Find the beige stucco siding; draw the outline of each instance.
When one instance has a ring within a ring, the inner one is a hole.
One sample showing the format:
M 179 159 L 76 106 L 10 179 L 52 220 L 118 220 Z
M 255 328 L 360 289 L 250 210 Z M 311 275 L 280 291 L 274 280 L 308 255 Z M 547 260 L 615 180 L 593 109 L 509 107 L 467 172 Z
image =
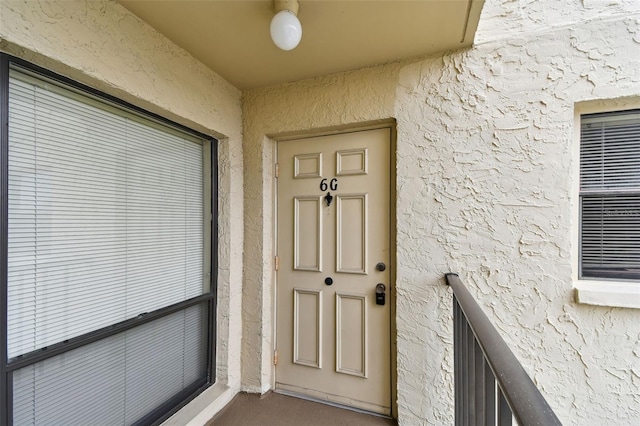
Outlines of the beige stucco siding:
M 219 138 L 219 220 L 218 367 L 218 382 L 228 385 L 232 391 L 240 386 L 241 301 L 243 212 L 242 203 L 243 190 L 241 128 L 241 92 L 123 8 L 112 1 L 4 1 L 0 1 L 0 50 L 64 75 L 199 131 Z
M 442 423 L 447 415 L 432 407 L 444 407 L 450 395 L 427 391 L 433 382 L 450 389 L 450 334 L 446 312 L 450 310 L 448 292 L 437 279 L 446 270 L 459 271 L 526 368 L 565 424 L 636 424 L 640 418 L 638 331 L 639 310 L 595 308 L 574 303 L 573 279 L 577 265 L 572 245 L 578 237 L 574 234 L 577 172 L 574 112 L 576 104 L 589 99 L 640 96 L 638 20 L 620 17 L 616 22 L 597 21 L 488 42 L 466 52 L 410 65 L 402 70 L 398 94 L 398 169 L 407 171 L 398 177 L 398 298 L 406 297 L 406 309 L 398 308 L 399 352 L 421 353 L 406 360 L 412 364 L 405 372 L 400 365 L 399 375 L 415 376 L 415 369 L 423 365 L 420 380 L 399 392 L 401 408 L 419 407 L 429 423 Z M 427 400 L 415 398 L 423 392 Z M 420 345 L 428 350 L 416 352 Z M 399 379 L 400 386 L 410 382 Z
M 445 272 L 459 272 L 565 424 L 637 424 L 640 419 L 640 368 L 639 335 L 640 310 L 589 306 L 575 303 L 577 182 L 575 108 L 592 99 L 618 99 L 620 107 L 640 106 L 640 8 L 637 2 L 553 1 L 537 2 L 487 1 L 477 34 L 478 45 L 469 50 L 257 90 L 244 93 L 245 200 L 248 213 L 245 223 L 245 339 L 243 343 L 243 388 L 262 392 L 273 384 L 273 369 L 269 362 L 272 340 L 273 172 L 273 141 L 268 136 L 388 118 L 397 119 L 396 187 L 397 243 L 397 337 L 398 414 L 400 425 L 453 424 L 451 295 L 442 278 Z M 263 265 L 251 260 L 263 258 Z

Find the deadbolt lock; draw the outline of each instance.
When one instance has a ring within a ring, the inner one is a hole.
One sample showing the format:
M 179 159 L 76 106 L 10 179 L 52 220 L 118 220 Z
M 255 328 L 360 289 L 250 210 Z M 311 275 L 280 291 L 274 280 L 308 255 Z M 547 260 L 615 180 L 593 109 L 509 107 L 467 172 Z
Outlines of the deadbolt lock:
M 381 262 L 380 262 L 376 264 L 376 270 L 381 272 L 386 270 L 386 266 L 385 263 Z

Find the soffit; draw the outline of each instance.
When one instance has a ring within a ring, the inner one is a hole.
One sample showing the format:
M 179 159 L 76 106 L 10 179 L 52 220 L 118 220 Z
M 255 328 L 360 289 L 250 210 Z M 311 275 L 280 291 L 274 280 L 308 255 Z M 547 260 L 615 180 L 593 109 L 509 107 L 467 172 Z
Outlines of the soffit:
M 256 88 L 366 67 L 471 46 L 484 0 L 363 0 L 343 1 L 321 0 L 301 0 L 298 14 L 303 30 L 302 41 L 296 49 L 287 52 L 279 50 L 270 40 L 269 25 L 273 15 L 272 2 L 268 0 L 118 0 L 116 1 L 240 89 Z

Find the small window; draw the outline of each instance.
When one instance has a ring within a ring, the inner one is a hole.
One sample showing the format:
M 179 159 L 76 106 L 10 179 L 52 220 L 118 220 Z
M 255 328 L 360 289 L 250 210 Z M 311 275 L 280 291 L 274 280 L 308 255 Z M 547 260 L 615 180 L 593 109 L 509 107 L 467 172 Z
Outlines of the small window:
M 640 280 L 640 109 L 620 112 L 583 115 L 581 119 L 580 154 L 580 278 L 593 279 Z

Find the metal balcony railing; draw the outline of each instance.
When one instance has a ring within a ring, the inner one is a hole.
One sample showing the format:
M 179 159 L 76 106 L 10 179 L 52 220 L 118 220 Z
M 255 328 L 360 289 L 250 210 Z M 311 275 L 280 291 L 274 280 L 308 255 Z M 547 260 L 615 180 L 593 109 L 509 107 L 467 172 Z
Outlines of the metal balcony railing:
M 455 422 L 456 426 L 488 426 L 492 425 L 511 426 L 513 418 L 521 426 L 543 425 L 545 426 L 562 425 L 556 415 L 490 321 L 456 274 L 450 273 L 445 275 L 447 283 L 453 289 L 454 338 Z

